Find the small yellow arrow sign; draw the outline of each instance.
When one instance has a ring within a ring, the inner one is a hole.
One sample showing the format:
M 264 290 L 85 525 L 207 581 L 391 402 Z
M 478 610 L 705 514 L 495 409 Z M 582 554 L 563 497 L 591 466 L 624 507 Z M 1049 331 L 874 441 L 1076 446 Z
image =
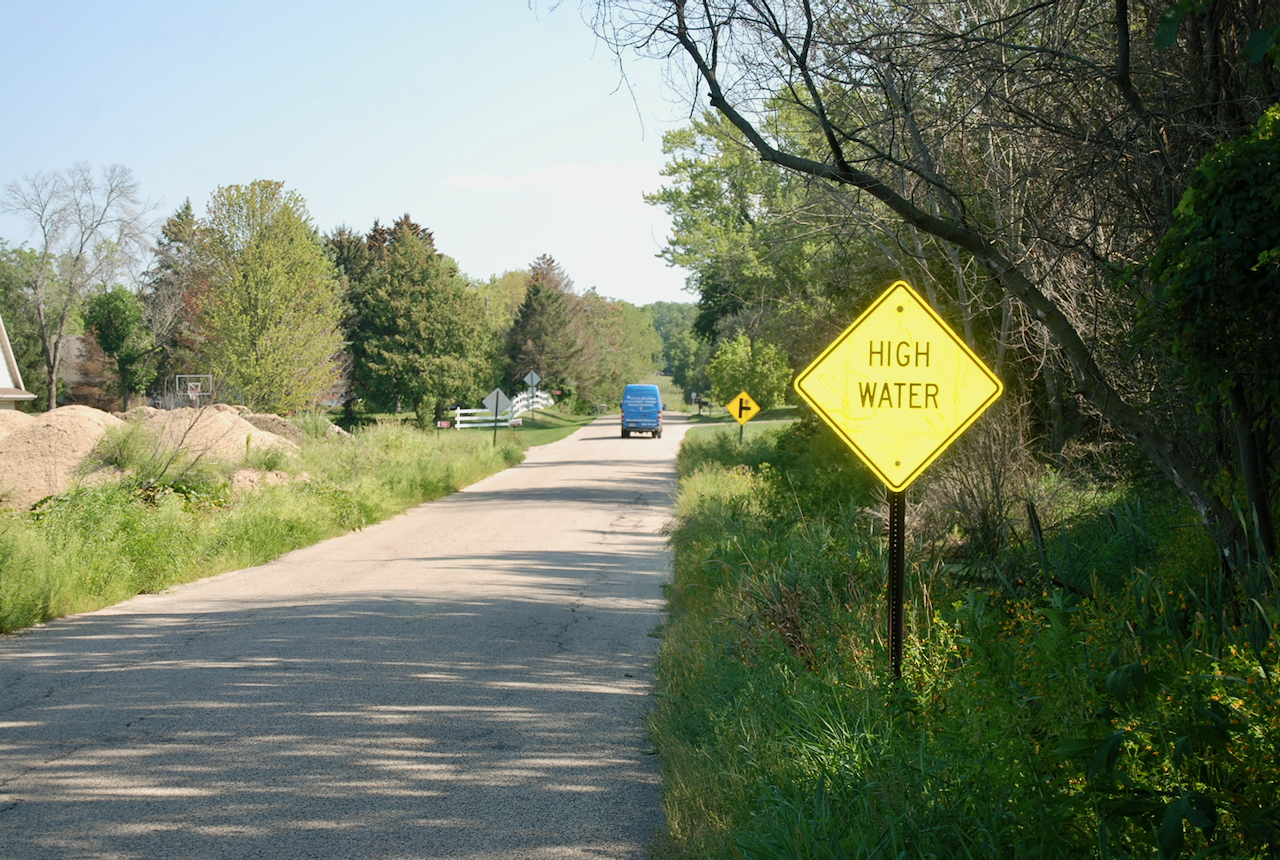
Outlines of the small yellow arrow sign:
M 744 390 L 729 403 L 724 406 L 741 426 L 759 413 L 760 408 L 745 390 Z
M 904 489 L 1002 394 L 1002 384 L 957 335 L 905 281 L 896 282 L 797 377 L 794 388 L 895 493 Z

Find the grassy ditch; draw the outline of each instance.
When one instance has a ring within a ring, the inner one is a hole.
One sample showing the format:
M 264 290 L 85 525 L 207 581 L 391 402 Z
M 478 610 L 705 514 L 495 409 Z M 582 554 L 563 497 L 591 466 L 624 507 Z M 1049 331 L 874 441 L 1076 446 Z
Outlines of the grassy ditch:
M 31 512 L 0 512 L 0 632 L 9 632 L 67 614 L 100 608 L 140 593 L 159 591 L 178 583 L 271 560 L 291 550 L 385 519 L 414 505 L 440 497 L 523 460 L 526 444 L 519 433 L 499 432 L 497 446 L 488 434 L 422 432 L 399 422 L 370 425 L 347 437 L 327 435 L 328 421 L 317 415 L 299 422 L 305 435 L 298 455 L 253 451 L 249 465 L 286 479 L 233 492 L 229 466 L 189 460 L 158 449 L 140 426 L 126 426 L 108 435 L 98 449 L 98 457 L 124 469 L 130 477 L 120 483 L 84 488 L 44 501 Z
M 675 560 L 650 730 L 662 761 L 668 829 L 655 848 L 665 858 L 1276 857 L 1280 849 L 1280 602 L 1267 566 L 1254 565 L 1251 589 L 1233 593 L 1219 579 L 1213 551 L 1177 501 L 1120 485 L 1096 487 L 1077 474 L 1026 469 L 1015 498 L 992 501 L 973 486 L 980 471 L 962 450 L 909 495 L 908 639 L 903 681 L 889 680 L 884 638 L 885 548 L 883 491 L 828 432 L 805 421 L 737 441 L 736 432 L 687 437 L 679 458 L 680 492 L 669 533 Z M 1039 506 L 1040 531 L 1029 528 L 1026 499 Z

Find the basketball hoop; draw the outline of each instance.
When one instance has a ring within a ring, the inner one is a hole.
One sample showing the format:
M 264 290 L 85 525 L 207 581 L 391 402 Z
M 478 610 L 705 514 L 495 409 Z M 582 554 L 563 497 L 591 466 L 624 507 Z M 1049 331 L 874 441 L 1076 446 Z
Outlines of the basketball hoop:
M 202 398 L 212 399 L 213 395 L 212 375 L 176 375 L 175 380 L 175 392 L 179 398 L 185 397 L 189 399 L 193 407 L 200 407 Z

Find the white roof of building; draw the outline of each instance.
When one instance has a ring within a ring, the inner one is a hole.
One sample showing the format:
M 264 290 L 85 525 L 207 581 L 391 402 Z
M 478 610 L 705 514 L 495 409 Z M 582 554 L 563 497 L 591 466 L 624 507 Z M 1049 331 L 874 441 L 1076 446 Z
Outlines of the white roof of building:
M 20 372 L 1 316 L 0 319 L 0 365 L 0 401 L 27 401 L 35 399 L 35 395 L 24 390 Z

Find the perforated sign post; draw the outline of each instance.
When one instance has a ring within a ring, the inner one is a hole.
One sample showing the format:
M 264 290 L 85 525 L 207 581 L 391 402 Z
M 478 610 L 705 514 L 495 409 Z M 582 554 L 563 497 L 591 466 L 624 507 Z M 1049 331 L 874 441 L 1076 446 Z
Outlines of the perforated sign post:
M 1003 385 L 963 341 L 905 281 L 895 282 L 796 378 L 795 389 L 877 475 L 889 489 L 890 523 L 889 643 L 894 675 L 900 677 L 902 660 L 905 547 L 905 489 L 1002 394 Z

